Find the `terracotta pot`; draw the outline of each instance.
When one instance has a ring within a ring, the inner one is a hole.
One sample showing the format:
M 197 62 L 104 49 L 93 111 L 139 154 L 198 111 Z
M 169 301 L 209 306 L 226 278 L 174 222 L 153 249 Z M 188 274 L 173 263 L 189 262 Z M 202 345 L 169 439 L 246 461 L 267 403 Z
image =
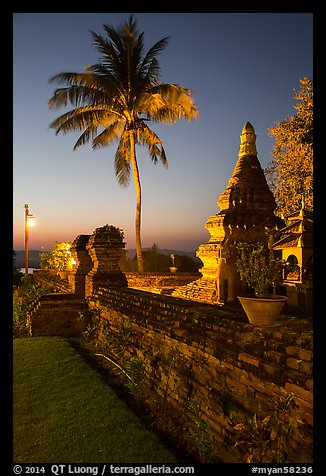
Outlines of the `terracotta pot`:
M 253 296 L 237 296 L 247 316 L 249 321 L 252 325 L 259 326 L 272 326 L 276 323 L 277 319 L 285 304 L 288 299 L 284 296 L 274 295 L 267 298 L 261 298 Z
M 175 274 L 177 272 L 178 268 L 176 267 L 170 267 L 170 272 Z

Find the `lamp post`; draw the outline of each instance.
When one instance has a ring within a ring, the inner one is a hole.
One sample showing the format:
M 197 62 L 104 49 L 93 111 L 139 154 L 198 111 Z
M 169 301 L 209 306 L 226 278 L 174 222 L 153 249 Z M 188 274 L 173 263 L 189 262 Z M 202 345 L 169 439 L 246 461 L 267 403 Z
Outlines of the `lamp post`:
M 28 265 L 29 257 L 28 259 L 29 253 L 28 247 L 29 233 L 29 227 L 32 225 L 34 217 L 33 215 L 29 213 L 29 208 L 28 204 L 25 204 L 25 254 L 25 275 L 28 275 Z

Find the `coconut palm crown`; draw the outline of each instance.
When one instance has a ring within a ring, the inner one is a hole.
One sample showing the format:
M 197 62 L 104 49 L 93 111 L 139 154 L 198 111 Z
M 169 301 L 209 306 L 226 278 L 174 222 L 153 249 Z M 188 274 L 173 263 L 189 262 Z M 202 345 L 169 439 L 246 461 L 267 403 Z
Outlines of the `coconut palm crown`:
M 111 26 L 103 25 L 107 38 L 91 31 L 95 46 L 101 55 L 98 63 L 86 67 L 84 73 L 67 72 L 57 74 L 49 80 L 65 87 L 56 88 L 49 102 L 49 107 L 66 107 L 69 102 L 75 107 L 54 120 L 50 125 L 57 133 L 82 132 L 74 146 L 74 150 L 90 141 L 94 150 L 118 142 L 115 156 L 115 172 L 119 185 L 128 186 L 132 170 L 136 193 L 136 209 L 135 222 L 138 271 L 143 273 L 143 266 L 140 231 L 141 221 L 141 187 L 135 145 L 139 144 L 147 147 L 150 158 L 155 164 L 159 161 L 167 168 L 168 162 L 161 140 L 148 125 L 150 121 L 162 123 L 173 123 L 182 118 L 190 120 L 197 119 L 199 114 L 192 97 L 192 91 L 177 84 L 163 84 L 160 79 L 160 67 L 157 56 L 167 45 L 169 37 L 161 39 L 145 53 L 144 48 L 144 33 L 137 33 L 137 23 L 131 15 L 125 23 L 116 29 Z

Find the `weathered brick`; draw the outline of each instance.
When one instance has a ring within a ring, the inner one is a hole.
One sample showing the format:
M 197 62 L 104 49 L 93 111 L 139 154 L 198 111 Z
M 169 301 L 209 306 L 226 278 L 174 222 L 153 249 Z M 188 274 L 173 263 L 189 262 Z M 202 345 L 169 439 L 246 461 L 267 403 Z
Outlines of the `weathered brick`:
M 308 390 L 312 391 L 313 389 L 313 379 L 308 379 L 307 381 L 306 379 L 305 385 Z
M 225 361 L 221 361 L 221 368 L 231 369 L 231 371 L 234 367 L 234 365 L 230 363 Z
M 292 383 L 287 383 L 285 384 L 285 388 L 289 393 L 293 393 L 295 396 L 299 396 L 302 399 L 312 404 L 313 400 L 313 394 L 312 392 Z
M 260 360 L 258 357 L 245 353 L 241 353 L 238 355 L 238 359 L 241 361 L 248 363 L 253 366 L 258 367 L 260 362 Z
M 249 374 L 248 373 L 245 369 L 237 367 L 234 367 L 231 372 L 234 377 L 240 380 L 246 377 L 248 377 Z
M 291 345 L 290 346 L 286 346 L 285 349 L 287 354 L 291 356 L 298 356 L 298 353 L 300 349 L 298 347 Z
M 295 370 L 299 370 L 301 362 L 301 360 L 300 359 L 292 358 L 288 358 L 286 361 L 286 365 L 290 368 Z
M 263 352 L 264 359 L 270 360 L 277 364 L 281 364 L 285 363 L 286 359 L 287 358 L 285 354 L 272 350 L 268 350 Z
M 280 374 L 281 370 L 282 369 L 278 366 L 271 363 L 266 362 L 262 361 L 259 366 L 262 370 L 264 370 L 267 374 L 271 375 L 275 375 Z
M 300 367 L 300 371 L 308 375 L 311 375 L 312 373 L 313 367 L 312 363 L 306 361 L 302 361 Z
M 241 383 L 237 380 L 232 379 L 232 378 L 227 376 L 226 379 L 226 385 L 229 386 L 230 386 L 236 389 L 240 392 L 246 393 L 247 387 L 242 383 Z
M 312 427 L 313 425 L 313 415 L 312 411 L 310 411 L 307 413 L 305 412 L 301 414 L 301 416 L 302 420 L 310 426 Z
M 307 350 L 303 349 L 299 349 L 298 356 L 298 358 L 307 361 L 311 361 L 312 359 L 312 351 Z

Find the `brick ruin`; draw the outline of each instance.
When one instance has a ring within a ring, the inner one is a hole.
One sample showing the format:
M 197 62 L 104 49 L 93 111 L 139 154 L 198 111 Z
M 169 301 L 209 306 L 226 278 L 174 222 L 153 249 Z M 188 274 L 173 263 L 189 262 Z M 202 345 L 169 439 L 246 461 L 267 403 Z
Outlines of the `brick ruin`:
M 68 279 L 72 292 L 78 296 L 85 297 L 85 280 L 87 275 L 93 267 L 93 262 L 90 256 L 86 247 L 91 235 L 81 235 L 83 234 L 77 236 L 73 242 L 70 250 L 72 259 L 74 264 L 72 272 L 69 274 Z
M 175 290 L 173 296 L 204 302 L 221 304 L 235 300 L 237 296 L 244 291 L 244 286 L 241 282 L 236 269 L 236 245 L 238 241 L 267 242 L 266 228 L 271 229 L 281 225 L 282 221 L 274 215 L 276 204 L 274 197 L 269 187 L 257 156 L 256 141 L 256 135 L 253 127 L 248 121 L 242 129 L 238 159 L 231 177 L 226 188 L 217 201 L 220 211 L 209 218 L 205 226 L 211 236 L 207 244 L 201 244 L 196 254 L 202 261 L 204 265 L 200 270 L 202 277 L 195 281 Z
M 122 255 L 125 244 L 123 241 L 123 232 L 119 229 L 111 225 L 106 225 L 103 227 L 97 228 L 88 240 L 86 247 L 93 264 L 92 268 L 85 278 L 85 297 L 91 296 L 94 288 L 98 286 L 103 285 L 110 287 L 121 286 L 127 286 L 127 280 L 124 273 L 120 269 L 118 263 Z

